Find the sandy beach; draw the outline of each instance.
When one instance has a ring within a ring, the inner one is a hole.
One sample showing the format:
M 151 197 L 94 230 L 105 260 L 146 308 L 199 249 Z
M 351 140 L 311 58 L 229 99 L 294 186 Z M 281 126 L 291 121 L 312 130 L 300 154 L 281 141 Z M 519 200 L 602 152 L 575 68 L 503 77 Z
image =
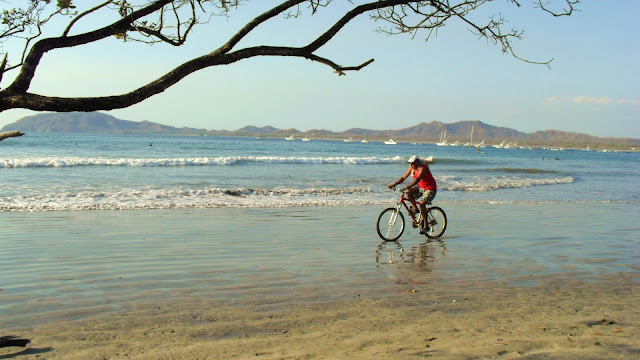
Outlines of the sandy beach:
M 441 241 L 428 241 L 410 228 L 397 244 L 381 242 L 372 226 L 380 206 L 267 209 L 187 209 L 106 212 L 4 213 L 7 226 L 0 233 L 7 256 L 3 262 L 3 288 L 0 292 L 3 335 L 18 335 L 32 340 L 28 348 L 0 348 L 0 359 L 418 359 L 517 359 L 637 359 L 640 354 L 640 267 L 637 256 L 637 226 L 629 219 L 636 204 L 613 204 L 597 207 L 572 204 L 527 205 L 523 204 L 484 205 L 482 213 L 472 213 L 463 205 L 445 204 L 451 222 Z M 260 226 L 245 226 L 233 219 L 248 217 Z M 597 227 L 587 227 L 589 219 L 608 219 Z
M 637 359 L 640 354 L 638 340 L 640 333 L 640 288 L 637 278 L 616 274 L 597 281 L 586 282 L 560 276 L 534 277 L 539 285 L 534 287 L 518 287 L 490 281 L 442 285 L 413 283 L 398 284 L 398 294 L 382 299 L 369 299 L 354 293 L 353 299 L 339 301 L 303 303 L 290 305 L 249 304 L 231 307 L 223 302 L 187 298 L 178 302 L 142 301 L 129 310 L 78 321 L 55 322 L 18 333 L 33 340 L 27 350 L 15 348 L 2 349 L 0 359 L 367 359 L 375 358 L 404 359 L 436 358 L 441 359 Z

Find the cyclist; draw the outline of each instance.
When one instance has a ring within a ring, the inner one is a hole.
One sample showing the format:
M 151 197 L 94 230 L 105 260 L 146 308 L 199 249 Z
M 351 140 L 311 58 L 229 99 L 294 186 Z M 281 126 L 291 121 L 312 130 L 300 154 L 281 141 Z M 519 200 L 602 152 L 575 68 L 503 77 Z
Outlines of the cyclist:
M 414 155 L 408 159 L 409 167 L 405 174 L 395 182 L 387 186 L 392 188 L 405 181 L 411 174 L 414 180 L 407 186 L 406 191 L 407 198 L 413 206 L 413 209 L 417 209 L 419 203 L 419 208 L 423 215 L 426 214 L 425 204 L 430 203 L 435 197 L 437 190 L 436 182 L 431 173 L 428 164 L 433 164 L 435 159 L 431 156 L 422 161 L 418 156 Z M 428 225 L 426 222 L 426 216 L 422 216 L 424 223 L 420 231 L 422 235 L 428 231 Z

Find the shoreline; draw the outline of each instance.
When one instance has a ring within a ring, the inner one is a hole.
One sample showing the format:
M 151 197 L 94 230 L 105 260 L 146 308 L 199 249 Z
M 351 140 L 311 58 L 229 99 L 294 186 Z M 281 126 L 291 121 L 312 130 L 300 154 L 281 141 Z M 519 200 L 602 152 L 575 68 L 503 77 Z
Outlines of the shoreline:
M 632 141 L 639 141 L 639 143 L 629 143 L 622 140 L 620 142 L 594 141 L 525 141 L 520 138 L 500 138 L 490 139 L 486 145 L 487 148 L 494 148 L 502 142 L 506 141 L 515 143 L 522 142 L 518 147 L 534 150 L 552 149 L 561 151 L 568 150 L 572 151 L 576 150 L 598 152 L 640 152 L 640 139 L 627 138 Z M 237 138 L 255 139 L 259 136 L 259 140 L 270 139 L 284 139 L 291 134 L 286 132 L 275 135 L 271 134 L 221 134 L 199 133 L 166 133 L 120 132 L 91 133 L 77 132 L 32 132 L 40 134 L 72 134 L 111 135 L 134 136 L 169 136 Z M 310 140 L 337 141 L 341 142 L 349 138 L 353 138 L 353 143 L 361 143 L 361 140 L 366 140 L 370 143 L 383 143 L 390 137 L 369 137 L 360 135 L 346 134 L 342 137 L 330 136 L 314 136 L 309 132 L 297 132 L 293 141 L 301 141 L 305 136 Z M 393 139 L 396 143 L 401 144 L 434 145 L 438 142 L 437 138 L 402 137 Z M 476 149 L 476 146 L 450 145 L 445 148 L 465 148 Z M 466 143 L 468 139 L 464 138 L 458 140 L 462 144 Z
M 547 142 L 531 142 L 521 146 L 529 150 L 545 150 L 558 149 L 559 151 L 570 150 L 579 150 L 598 152 L 608 151 L 615 152 L 640 152 L 640 145 L 635 145 L 612 142 L 590 142 L 572 141 L 568 142 L 556 141 L 551 141 Z M 247 134 L 245 135 L 197 135 L 197 136 L 254 138 L 259 135 L 264 139 L 284 139 L 289 135 L 279 135 Z M 421 145 L 425 144 L 436 145 L 439 139 L 402 138 L 394 139 L 397 143 L 410 144 L 417 143 Z M 377 142 L 381 143 L 389 139 L 380 137 L 370 138 L 363 136 L 359 136 L 357 140 L 354 138 L 352 142 L 359 143 L 364 139 L 371 143 Z M 311 141 L 315 140 L 332 141 L 344 141 L 350 135 L 346 135 L 342 138 L 319 136 L 308 139 Z M 486 144 L 486 148 L 492 148 L 501 149 L 494 147 L 504 141 L 515 142 L 522 141 L 521 139 L 500 138 L 493 143 Z M 301 141 L 303 137 L 311 135 L 304 132 L 296 134 L 297 137 L 292 141 Z M 449 145 L 450 148 L 465 148 L 476 149 L 476 146 L 453 145 Z M 589 150 L 586 147 L 593 147 Z M 183 134 L 174 134 L 177 136 Z M 464 139 L 462 143 L 468 140 Z
M 1 336 L 14 335 L 33 340 L 27 349 L 0 348 L 0 359 L 369 359 L 373 358 L 410 359 L 429 357 L 446 359 L 525 358 L 573 359 L 578 358 L 636 359 L 639 353 L 640 313 L 640 266 L 636 254 L 640 229 L 634 221 L 638 203 L 595 206 L 576 204 L 489 204 L 476 211 L 463 204 L 446 204 L 449 225 L 443 239 L 431 241 L 409 228 L 397 243 L 381 242 L 373 227 L 381 206 L 359 206 L 256 209 L 250 208 L 2 213 L 7 225 L 0 230 L 6 257 L 0 266 L 3 278 L 0 294 Z M 593 219 L 606 220 L 593 227 Z
M 124 310 L 83 320 L 54 322 L 31 328 L 11 329 L 12 333 L 33 340 L 27 349 L 10 348 L 0 349 L 0 358 L 34 359 L 38 358 L 57 359 L 250 359 L 370 359 L 376 357 L 399 359 L 433 357 L 445 359 L 530 358 L 574 359 L 579 358 L 635 359 L 640 351 L 637 339 L 640 334 L 640 309 L 634 305 L 640 302 L 640 279 L 637 273 L 612 274 L 590 282 L 557 275 L 536 277 L 537 286 L 512 286 L 499 281 L 463 282 L 455 284 L 398 284 L 395 295 L 377 299 L 359 296 L 355 290 L 352 300 L 286 304 L 250 301 L 235 305 L 198 298 L 165 301 L 160 299 L 139 302 Z

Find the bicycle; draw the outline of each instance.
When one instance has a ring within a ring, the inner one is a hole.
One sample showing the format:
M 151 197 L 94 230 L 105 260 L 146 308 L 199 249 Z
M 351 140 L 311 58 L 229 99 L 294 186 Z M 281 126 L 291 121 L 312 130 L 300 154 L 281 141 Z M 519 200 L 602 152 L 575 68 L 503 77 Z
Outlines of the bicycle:
M 378 217 L 376 230 L 379 236 L 386 241 L 395 241 L 403 234 L 405 226 L 405 222 L 403 214 L 401 210 L 403 206 L 411 218 L 413 227 L 422 229 L 422 214 L 418 211 L 417 217 L 407 203 L 408 199 L 405 196 L 405 189 L 398 189 L 394 188 L 393 191 L 400 191 L 400 199 L 395 206 L 383 210 Z M 428 238 L 437 238 L 442 236 L 446 229 L 447 221 L 446 214 L 440 207 L 434 206 L 428 206 L 432 203 L 427 203 L 425 207 L 427 215 L 427 225 L 428 227 L 424 233 Z

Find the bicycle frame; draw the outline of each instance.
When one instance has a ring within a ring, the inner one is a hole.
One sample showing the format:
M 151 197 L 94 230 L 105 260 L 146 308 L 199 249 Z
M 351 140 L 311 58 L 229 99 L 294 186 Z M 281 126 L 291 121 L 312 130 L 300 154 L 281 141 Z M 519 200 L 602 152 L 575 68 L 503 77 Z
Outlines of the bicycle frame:
M 413 213 L 407 205 L 406 202 L 409 201 L 405 196 L 405 191 L 400 190 L 396 190 L 401 193 L 399 202 L 395 206 L 398 212 L 400 211 L 401 205 L 404 206 L 404 207 L 406 211 L 412 219 L 414 226 L 419 226 L 420 217 L 422 216 L 422 213 L 419 214 L 418 218 L 415 217 Z M 390 222 L 394 222 L 395 223 L 396 218 L 392 218 Z M 428 210 L 428 209 L 425 205 L 425 209 Z

